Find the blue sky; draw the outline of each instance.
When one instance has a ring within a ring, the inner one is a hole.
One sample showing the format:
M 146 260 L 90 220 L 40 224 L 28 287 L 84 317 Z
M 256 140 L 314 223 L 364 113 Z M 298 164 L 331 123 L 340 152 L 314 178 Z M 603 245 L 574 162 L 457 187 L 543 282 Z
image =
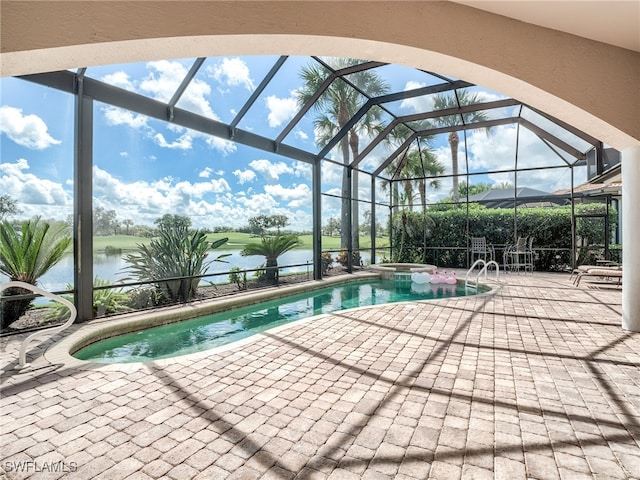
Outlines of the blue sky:
M 309 165 L 112 107 L 96 102 L 94 112 L 94 205 L 117 212 L 119 220 L 129 219 L 138 224 L 150 224 L 165 213 L 188 215 L 196 227 L 239 226 L 246 224 L 249 217 L 260 214 L 283 214 L 289 217 L 292 229 L 311 230 L 311 169 Z M 72 213 L 73 177 L 73 122 L 74 100 L 71 95 L 14 78 L 1 78 L 0 83 L 0 194 L 8 193 L 17 200 L 23 218 L 35 215 L 63 219 Z M 231 121 L 278 58 L 274 56 L 208 58 L 178 103 L 178 107 L 227 123 Z M 298 72 L 311 61 L 308 57 L 290 57 L 267 88 L 240 122 L 238 127 L 274 139 L 298 110 L 294 92 L 303 85 Z M 193 59 L 89 67 L 86 75 L 164 102 L 169 100 L 193 63 Z M 491 135 L 471 130 L 466 139 L 471 172 L 513 167 L 516 139 L 516 125 L 495 127 Z M 521 128 L 518 159 L 519 166 L 556 165 L 562 162 L 537 136 Z M 394 92 L 442 82 L 426 73 L 405 67 L 389 65 L 376 69 Z M 547 191 L 570 187 L 569 169 L 522 173 L 518 180 L 519 184 Z M 285 139 L 287 144 L 317 153 L 313 121 L 314 113 L 307 114 Z M 431 97 L 419 97 L 386 105 L 396 115 L 410 114 L 430 107 Z M 340 169 L 325 162 L 322 179 L 324 193 L 337 194 L 340 190 Z M 450 156 L 446 135 L 439 135 L 432 144 L 439 159 L 450 173 Z M 340 202 L 326 195 L 323 199 L 323 224 L 330 217 L 339 217 Z M 513 174 L 491 174 L 475 177 L 471 182 L 513 182 Z M 382 147 L 373 151 L 362 165 L 370 172 L 390 148 Z M 429 191 L 429 200 L 435 201 L 449 194 L 450 181 L 444 180 L 440 191 Z M 488 101 L 503 98 L 500 94 L 476 86 L 473 91 Z M 370 182 L 368 176 L 360 175 L 360 198 L 369 198 Z M 464 167 L 465 147 L 461 135 L 460 162 Z M 583 175 L 577 172 L 576 182 L 581 183 Z M 362 206 L 361 214 L 370 207 Z

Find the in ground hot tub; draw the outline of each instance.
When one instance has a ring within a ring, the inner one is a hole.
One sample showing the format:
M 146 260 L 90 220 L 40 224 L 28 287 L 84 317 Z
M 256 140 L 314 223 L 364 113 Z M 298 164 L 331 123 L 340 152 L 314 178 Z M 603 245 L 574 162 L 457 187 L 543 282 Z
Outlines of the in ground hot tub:
M 386 263 L 382 264 L 374 264 L 370 266 L 370 270 L 375 271 L 380 273 L 381 278 L 391 280 L 396 280 L 401 279 L 398 277 L 406 277 L 410 282 L 411 274 L 417 272 L 423 272 L 433 274 L 437 267 L 433 265 L 414 263 Z

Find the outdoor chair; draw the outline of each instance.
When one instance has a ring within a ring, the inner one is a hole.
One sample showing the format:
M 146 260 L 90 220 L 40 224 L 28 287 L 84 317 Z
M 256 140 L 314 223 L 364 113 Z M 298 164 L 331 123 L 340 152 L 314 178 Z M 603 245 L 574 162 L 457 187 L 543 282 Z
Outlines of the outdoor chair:
M 471 265 L 476 260 L 481 258 L 486 262 L 490 261 L 494 259 L 494 249 L 492 245 L 487 243 L 486 237 L 471 237 Z
M 504 249 L 503 257 L 504 269 L 512 271 L 520 271 L 521 267 L 525 272 L 529 270 L 529 271 L 533 272 L 533 248 L 532 248 L 534 237 L 518 237 L 518 238 L 515 244 L 509 245 Z
M 572 278 L 574 283 L 575 283 L 574 275 L 577 275 L 581 273 L 587 272 L 591 270 L 599 269 L 610 270 L 610 269 L 615 270 L 619 270 L 621 267 L 618 265 L 602 265 L 584 264 L 576 267 L 572 272 L 570 276 L 570 281 Z
M 533 245 L 534 237 L 530 235 L 527 240 L 526 252 L 527 258 L 526 256 L 526 261 L 527 265 L 533 273 L 534 265 L 534 258 Z
M 613 279 L 617 279 L 617 283 L 620 284 L 622 277 L 622 266 L 611 266 L 611 267 L 592 265 L 582 265 L 574 269 L 570 277 L 570 279 L 575 275 L 573 282 L 575 286 L 579 286 L 580 282 L 583 277 L 593 277 L 612 280 Z

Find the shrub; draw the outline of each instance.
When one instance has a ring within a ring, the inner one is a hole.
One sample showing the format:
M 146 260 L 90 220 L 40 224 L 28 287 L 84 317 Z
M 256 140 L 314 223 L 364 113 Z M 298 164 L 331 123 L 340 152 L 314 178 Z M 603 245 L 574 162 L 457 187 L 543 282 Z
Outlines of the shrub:
M 139 310 L 154 307 L 160 304 L 162 299 L 159 296 L 159 292 L 156 288 L 140 287 L 128 291 L 128 306 L 135 310 Z
M 430 211 L 427 220 L 421 213 L 407 211 L 402 215 L 395 215 L 391 226 L 393 251 L 392 261 L 405 262 L 424 262 L 446 267 L 465 267 L 467 262 L 467 237 L 485 236 L 488 243 L 495 245 L 514 243 L 514 209 L 498 209 L 470 208 L 468 219 L 469 230 L 467 235 L 467 209 L 460 209 L 441 211 Z M 571 206 L 552 207 L 521 208 L 517 210 L 517 236 L 521 237 L 534 236 L 534 249 L 542 247 L 546 249 L 537 252 L 536 270 L 558 270 L 571 263 Z M 580 236 L 587 249 L 592 251 L 601 246 L 604 238 L 603 222 L 599 219 L 577 217 L 576 234 Z M 606 208 L 603 204 L 576 205 L 576 214 L 603 214 Z M 610 209 L 609 225 L 611 230 L 608 234 L 614 229 L 617 221 L 617 214 L 614 209 Z M 579 255 L 587 256 L 580 249 Z M 499 264 L 503 260 L 498 258 Z
M 113 247 L 109 245 L 105 247 L 105 255 L 110 256 L 122 255 L 122 250 L 121 248 Z
M 15 229 L 7 220 L 0 221 L 0 272 L 6 275 L 12 281 L 19 281 L 35 285 L 38 279 L 57 263 L 64 255 L 73 240 L 66 234 L 67 226 L 62 226 L 55 228 L 48 223 L 41 223 L 37 216 L 36 219 L 23 221 L 19 229 Z M 0 328 L 4 329 L 23 315 L 31 305 L 33 299 L 21 299 L 19 300 L 6 300 L 1 304 L 0 319 Z M 20 288 L 9 288 L 4 290 L 3 295 L 7 296 L 28 294 L 32 292 Z
M 223 254 L 211 260 L 205 260 L 210 249 L 215 249 L 227 242 L 228 237 L 209 243 L 206 238 L 206 234 L 201 230 L 189 231 L 187 224 L 175 224 L 171 223 L 166 225 L 162 224 L 159 229 L 159 237 L 154 239 L 147 245 L 138 244 L 138 253 L 130 254 L 124 258 L 130 265 L 124 269 L 132 274 L 137 281 L 154 281 L 159 292 L 158 298 L 172 303 L 177 301 L 186 302 L 195 296 L 200 281 L 200 277 L 206 274 L 209 265 L 215 261 L 220 261 L 231 254 Z
M 111 288 L 107 289 L 102 289 L 94 290 L 93 295 L 93 317 L 102 316 L 125 312 L 133 310 L 128 306 L 129 300 L 129 296 L 119 288 Z M 51 310 L 47 315 L 47 319 L 66 320 L 69 315 L 69 309 L 56 301 Z M 104 287 L 109 285 L 109 282 L 96 277 L 93 283 L 94 287 Z M 73 295 L 63 295 L 68 301 L 73 302 Z M 73 286 L 67 283 L 67 290 L 73 290 Z
M 237 285 L 239 290 L 247 290 L 247 272 L 240 273 L 239 267 L 231 267 L 229 275 L 229 281 Z
M 276 283 L 278 276 L 278 257 L 290 250 L 300 245 L 298 237 L 294 235 L 287 235 L 280 234 L 273 236 L 267 236 L 262 238 L 260 243 L 248 243 L 240 253 L 243 256 L 261 255 L 265 257 L 266 261 L 266 267 L 265 276 L 266 280 L 272 283 Z
M 254 274 L 254 278 L 255 278 L 259 281 L 265 281 L 266 279 L 266 268 L 264 263 L 257 267 L 255 272 Z
M 344 267 L 348 267 L 348 255 L 347 250 L 341 250 L 338 254 L 335 260 Z M 352 266 L 360 266 L 362 260 L 359 251 L 353 251 L 351 255 L 352 261 Z
M 322 252 L 321 257 L 321 269 L 322 275 L 326 275 L 328 272 L 332 267 L 334 259 L 333 258 L 330 252 Z

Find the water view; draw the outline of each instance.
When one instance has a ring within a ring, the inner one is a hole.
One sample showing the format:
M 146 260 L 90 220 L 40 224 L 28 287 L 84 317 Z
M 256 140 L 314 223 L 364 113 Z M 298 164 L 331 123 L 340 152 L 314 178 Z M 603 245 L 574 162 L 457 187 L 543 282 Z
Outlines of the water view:
M 119 255 L 106 255 L 101 253 L 94 256 L 94 276 L 104 280 L 108 280 L 114 284 L 127 278 L 128 274 L 124 270 L 129 264 Z M 73 255 L 67 255 L 38 281 L 38 285 L 48 291 L 59 291 L 66 290 L 68 284 L 73 284 Z M 215 250 L 214 254 L 231 253 L 230 257 L 225 257 L 226 263 L 214 262 L 210 265 L 208 273 L 217 273 L 229 271 L 233 267 L 237 267 L 242 270 L 255 269 L 266 262 L 263 256 L 249 256 L 245 257 L 240 255 L 241 249 L 236 250 Z M 289 273 L 296 272 L 313 274 L 313 254 L 312 249 L 296 249 L 285 253 L 278 260 L 279 265 L 296 265 L 309 263 L 308 268 L 306 265 L 283 269 L 281 273 Z M 227 274 L 203 280 L 218 283 L 228 282 Z M 362 256 L 365 263 L 369 262 L 369 255 L 363 251 Z M 7 277 L 0 274 L 0 284 L 8 281 Z

